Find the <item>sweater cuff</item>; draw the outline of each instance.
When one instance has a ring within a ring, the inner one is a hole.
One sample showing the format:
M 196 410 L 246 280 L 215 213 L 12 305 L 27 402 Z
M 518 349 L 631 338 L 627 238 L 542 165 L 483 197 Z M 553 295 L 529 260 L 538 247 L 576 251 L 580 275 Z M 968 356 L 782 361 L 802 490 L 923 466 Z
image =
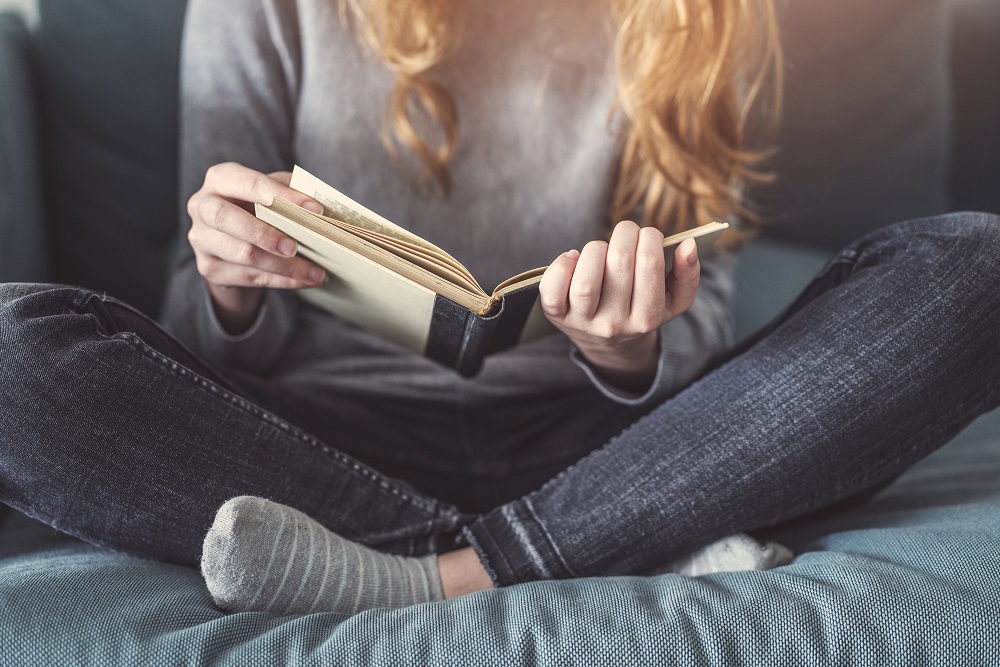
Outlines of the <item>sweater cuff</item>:
M 271 369 L 293 333 L 297 314 L 297 298 L 293 293 L 268 289 L 264 291 L 264 296 L 255 321 L 245 332 L 235 335 L 228 333 L 218 319 L 207 285 L 202 282 L 202 301 L 208 317 L 198 320 L 204 323 L 199 333 L 206 355 L 222 365 L 243 370 L 263 372 Z
M 661 352 L 658 359 L 655 376 L 648 390 L 641 394 L 627 391 L 611 385 L 604 380 L 583 356 L 576 347 L 572 348 L 570 354 L 571 361 L 582 369 L 593 385 L 607 398 L 617 403 L 632 407 L 645 407 L 653 405 L 663 400 L 670 388 L 665 380 L 666 373 L 665 366 L 666 355 L 663 350 L 662 341 L 659 340 Z M 657 335 L 661 335 L 658 330 Z

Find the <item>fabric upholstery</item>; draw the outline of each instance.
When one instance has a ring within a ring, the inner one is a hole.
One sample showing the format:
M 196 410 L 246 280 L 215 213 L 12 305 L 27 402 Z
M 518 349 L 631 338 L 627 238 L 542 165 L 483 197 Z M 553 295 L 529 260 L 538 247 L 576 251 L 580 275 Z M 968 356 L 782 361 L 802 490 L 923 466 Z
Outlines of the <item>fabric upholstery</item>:
M 768 323 L 793 301 L 825 264 L 834 253 L 817 248 L 761 238 L 757 238 L 748 242 L 740 252 L 734 282 L 733 312 L 735 340 L 742 340 Z
M 778 4 L 786 58 L 786 100 L 778 153 L 771 165 L 777 181 L 753 193 L 765 218 L 777 224 L 767 234 L 775 238 L 839 249 L 869 229 L 897 221 L 940 213 L 950 209 L 947 184 L 950 166 L 951 118 L 948 54 L 951 1 L 947 0 L 840 0 L 798 0 Z
M 0 17 L 0 131 L 0 282 L 43 280 L 46 274 L 44 222 L 39 181 L 40 169 L 36 116 L 37 110 L 30 58 L 30 43 L 28 31 L 19 14 L 3 13 Z
M 954 0 L 954 23 L 951 60 L 954 96 L 955 132 L 954 160 L 955 168 L 952 178 L 952 191 L 955 208 L 960 209 L 1000 212 L 1000 123 L 997 118 L 1000 107 L 1000 18 L 1000 4 L 994 0 Z
M 179 214 L 177 191 L 177 128 L 179 43 L 185 3 L 181 0 L 166 2 L 39 0 L 39 23 L 33 38 L 43 104 L 45 194 L 52 252 L 53 280 L 106 291 L 153 315 L 158 309 Z

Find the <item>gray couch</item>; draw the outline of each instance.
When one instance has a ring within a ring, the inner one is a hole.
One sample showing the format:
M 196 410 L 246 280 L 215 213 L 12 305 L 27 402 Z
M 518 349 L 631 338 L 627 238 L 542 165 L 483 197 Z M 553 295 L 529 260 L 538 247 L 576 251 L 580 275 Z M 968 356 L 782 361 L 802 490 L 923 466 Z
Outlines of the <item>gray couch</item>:
M 771 572 L 733 573 L 690 579 L 674 575 L 534 583 L 400 611 L 375 610 L 347 619 L 328 614 L 281 618 L 258 614 L 224 615 L 215 610 L 196 572 L 91 548 L 12 511 L 0 517 L 0 660 L 10 665 L 207 663 L 496 664 L 814 664 L 1000 664 L 1000 414 L 993 412 L 860 508 L 791 530 L 781 537 L 798 555 L 792 564 Z M 1000 211 L 1000 5 L 993 0 L 844 0 L 783 2 L 782 21 L 789 60 L 788 106 L 773 167 L 780 178 L 754 195 L 776 223 L 743 251 L 734 316 L 741 337 L 764 323 L 786 304 L 835 249 L 869 229 L 900 219 L 965 208 Z M 158 309 L 180 208 L 177 193 L 177 61 L 183 1 L 39 0 L 40 23 L 29 29 L 15 15 L 0 15 L 0 281 L 60 281 L 104 290 L 154 314 Z

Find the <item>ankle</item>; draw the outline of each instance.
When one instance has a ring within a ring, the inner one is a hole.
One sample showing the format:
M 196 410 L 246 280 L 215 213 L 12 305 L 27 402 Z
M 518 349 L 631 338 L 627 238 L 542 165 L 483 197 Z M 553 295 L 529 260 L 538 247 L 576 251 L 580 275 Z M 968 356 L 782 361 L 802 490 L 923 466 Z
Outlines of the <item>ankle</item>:
M 472 547 L 467 547 L 456 551 L 439 555 L 437 560 L 442 590 L 445 600 L 476 592 L 493 588 L 493 583 Z

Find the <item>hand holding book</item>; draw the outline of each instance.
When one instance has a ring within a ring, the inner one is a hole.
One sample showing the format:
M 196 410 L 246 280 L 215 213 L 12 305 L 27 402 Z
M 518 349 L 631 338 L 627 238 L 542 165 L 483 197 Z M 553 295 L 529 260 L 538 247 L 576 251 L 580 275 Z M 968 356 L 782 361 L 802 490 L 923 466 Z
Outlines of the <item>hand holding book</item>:
M 315 305 L 467 375 L 476 374 L 485 356 L 553 331 L 538 302 L 538 286 L 547 267 L 537 268 L 507 279 L 488 295 L 467 269 L 445 251 L 373 213 L 298 167 L 294 169 L 290 187 L 323 205 L 323 215 L 313 213 L 279 197 L 269 206 L 256 204 L 257 217 L 299 241 L 299 253 L 323 267 L 331 279 L 323 286 L 302 291 L 302 296 Z M 674 248 L 688 237 L 696 240 L 705 252 L 728 225 L 714 222 L 664 239 L 664 271 L 672 267 Z
M 230 162 L 216 165 L 208 169 L 202 186 L 188 201 L 187 207 L 192 223 L 188 236 L 199 271 L 205 280 L 212 297 L 214 309 L 223 328 L 230 334 L 239 334 L 247 330 L 256 318 L 262 298 L 262 287 L 293 289 L 321 284 L 326 278 L 325 270 L 297 254 L 297 242 L 255 218 L 249 211 L 254 202 L 269 203 L 276 197 L 282 197 L 316 212 L 323 212 L 321 205 L 289 187 L 291 172 L 264 174 L 239 164 Z
M 548 268 L 539 286 L 539 302 L 546 317 L 573 342 L 582 355 L 605 380 L 619 388 L 642 394 L 654 379 L 659 356 L 658 328 L 688 309 L 694 302 L 700 275 L 696 244 L 691 240 L 684 241 L 674 250 L 675 260 L 670 271 L 666 271 L 662 233 L 651 227 L 641 229 L 633 222 L 621 222 L 616 227 L 609 242 L 593 241 L 585 246 L 582 253 L 571 251 L 560 255 Z

